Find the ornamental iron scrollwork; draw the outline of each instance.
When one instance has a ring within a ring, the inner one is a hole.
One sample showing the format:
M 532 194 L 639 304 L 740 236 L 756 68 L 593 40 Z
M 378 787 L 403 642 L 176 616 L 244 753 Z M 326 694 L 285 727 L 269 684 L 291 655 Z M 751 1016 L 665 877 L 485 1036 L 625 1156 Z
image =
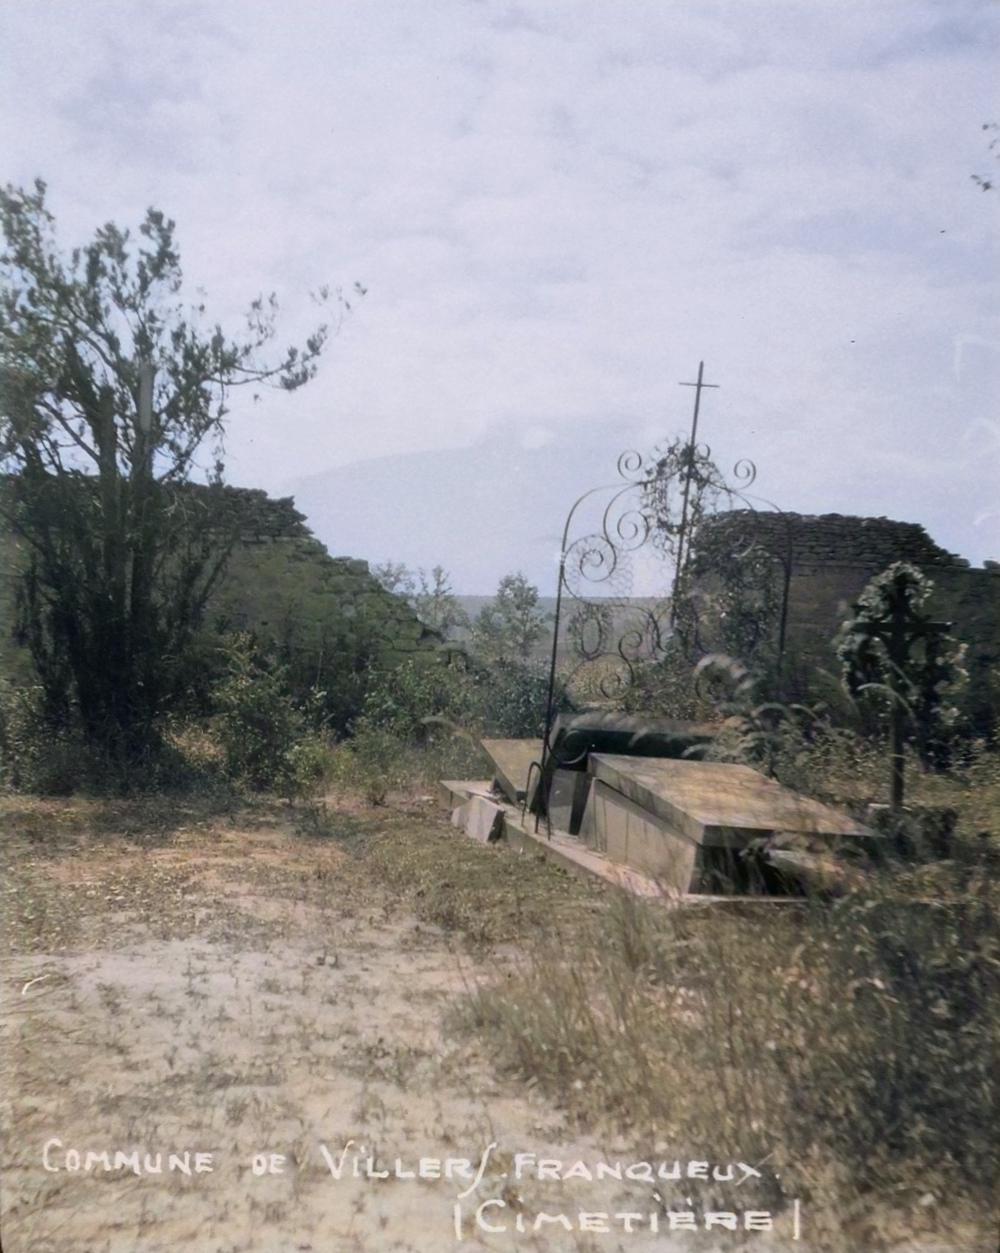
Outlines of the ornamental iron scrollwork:
M 756 479 L 756 466 L 746 458 L 736 462 L 728 479 L 713 461 L 710 447 L 677 438 L 645 455 L 630 449 L 617 459 L 617 480 L 585 491 L 569 509 L 562 536 L 540 775 L 543 786 L 558 762 L 551 761 L 557 679 L 573 703 L 602 708 L 625 706 L 639 669 L 663 659 L 674 642 L 689 656 L 704 653 L 707 615 L 700 610 L 712 597 L 700 585 L 709 566 L 718 567 L 720 553 L 713 553 L 711 518 L 746 511 L 756 513 L 761 506 L 785 519 L 786 544 L 762 546 L 750 531 L 749 541 L 731 545 L 725 561 L 744 574 L 757 562 L 764 574 L 779 567 L 782 577 L 778 656 L 784 652 L 793 540 L 791 521 L 776 505 L 747 494 Z M 665 575 L 673 566 L 670 597 L 632 597 L 636 561 L 647 555 L 664 563 Z M 574 526 L 589 513 L 591 527 L 574 537 Z

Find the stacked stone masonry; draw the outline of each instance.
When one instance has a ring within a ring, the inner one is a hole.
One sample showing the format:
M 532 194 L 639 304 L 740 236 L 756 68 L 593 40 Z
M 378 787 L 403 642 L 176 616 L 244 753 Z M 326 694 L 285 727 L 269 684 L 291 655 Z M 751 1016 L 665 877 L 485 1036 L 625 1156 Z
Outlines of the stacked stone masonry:
M 390 665 L 409 658 L 437 656 L 441 640 L 436 633 L 423 626 L 405 600 L 386 591 L 373 576 L 366 561 L 344 556 L 332 557 L 310 531 L 291 498 L 274 499 L 259 489 L 186 485 L 182 498 L 192 507 L 204 508 L 222 542 L 236 530 L 239 536 L 225 574 L 207 606 L 206 625 L 295 639 L 304 652 L 311 653 L 327 638 L 349 646 L 351 633 L 374 643 L 379 664 Z M 30 675 L 26 656 L 13 639 L 15 582 L 24 546 L 6 528 L 0 527 L 0 555 L 4 566 L 0 578 L 0 613 L 3 619 L 0 658 L 6 672 Z
M 791 573 L 789 588 L 788 639 L 790 653 L 807 663 L 830 666 L 833 659 L 831 640 L 866 584 L 894 562 L 905 561 L 922 570 L 934 585 L 930 607 L 935 616 L 951 623 L 955 634 L 966 643 L 971 683 L 985 684 L 987 672 L 1000 665 L 1000 565 L 990 561 L 980 568 L 938 546 L 919 524 L 894 521 L 883 517 L 867 518 L 830 514 L 816 516 L 740 510 L 711 519 L 715 539 L 721 534 L 729 551 L 738 551 L 754 542 L 774 555 L 777 564 L 788 560 Z
M 291 498 L 272 499 L 260 490 L 226 489 L 238 514 L 240 537 L 225 578 L 208 609 L 239 626 L 278 633 L 289 620 L 294 620 L 304 649 L 314 649 L 316 637 L 335 622 L 342 634 L 345 621 L 354 623 L 357 631 L 377 640 L 380 661 L 389 664 L 419 655 L 432 656 L 441 642 L 438 635 L 424 626 L 404 599 L 386 591 L 372 575 L 367 561 L 345 556 L 332 557 L 310 531 Z

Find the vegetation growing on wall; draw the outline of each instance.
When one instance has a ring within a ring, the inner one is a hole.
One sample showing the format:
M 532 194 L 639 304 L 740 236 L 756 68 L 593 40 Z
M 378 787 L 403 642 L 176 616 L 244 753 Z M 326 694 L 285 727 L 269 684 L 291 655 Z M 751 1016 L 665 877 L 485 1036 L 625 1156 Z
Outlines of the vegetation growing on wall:
M 86 739 L 122 769 L 147 755 L 159 737 L 159 721 L 176 702 L 185 656 L 229 551 L 221 526 L 222 433 L 231 389 L 248 386 L 295 390 L 313 377 L 330 329 L 320 324 L 302 347 L 267 356 L 276 332 L 277 302 L 273 296 L 252 301 L 243 331 L 233 336 L 204 324 L 205 305 L 186 308 L 181 300 L 182 274 L 173 221 L 150 208 L 135 235 L 109 222 L 89 242 L 64 255 L 59 251 L 42 181 L 30 189 L 9 186 L 0 193 L 0 218 L 5 244 L 0 260 L 0 360 L 4 390 L 0 410 L 0 466 L 11 475 L 5 519 L 26 545 L 20 600 L 21 625 L 44 695 L 44 718 L 56 728 L 77 723 Z M 206 448 L 212 461 L 208 490 L 195 496 L 181 490 L 195 472 L 197 455 Z

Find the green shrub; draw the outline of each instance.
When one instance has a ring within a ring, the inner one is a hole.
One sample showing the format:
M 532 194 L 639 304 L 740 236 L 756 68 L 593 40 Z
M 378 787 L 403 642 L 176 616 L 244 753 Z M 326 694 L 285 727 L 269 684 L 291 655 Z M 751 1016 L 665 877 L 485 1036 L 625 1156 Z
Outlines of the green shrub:
M 635 667 L 631 682 L 624 692 L 623 702 L 626 712 L 648 712 L 682 720 L 701 721 L 714 717 L 717 711 L 711 701 L 699 686 L 693 665 L 683 649 L 678 646 L 670 646 L 661 660 L 645 663 Z
M 18 686 L 0 685 L 0 787 L 19 792 L 63 796 L 78 792 L 105 794 L 147 793 L 158 790 L 187 790 L 218 778 L 219 770 L 208 754 L 192 752 L 190 733 L 178 738 L 170 718 L 155 726 L 142 752 L 114 756 L 99 744 L 89 743 L 80 728 L 55 722 L 46 706 L 44 693 L 40 686 Z
M 364 727 L 388 732 L 403 742 L 417 741 L 423 737 L 426 717 L 445 717 L 461 726 L 471 718 L 471 691 L 466 670 L 461 664 L 439 663 L 422 663 L 407 661 L 394 668 L 376 672 L 371 677 L 359 717 L 354 724 L 355 735 Z
M 330 778 L 335 787 L 348 792 L 359 793 L 369 805 L 383 805 L 393 792 L 434 787 L 440 779 L 478 777 L 485 774 L 487 767 L 482 751 L 473 737 L 446 724 L 422 728 L 423 735 L 420 741 L 404 738 L 391 729 L 362 720 L 356 726 L 353 736 L 334 750 Z
M 450 662 L 426 663 L 406 662 L 396 668 L 373 675 L 356 727 L 364 725 L 388 730 L 404 742 L 420 742 L 426 735 L 427 718 L 443 719 L 475 736 L 489 735 L 505 737 L 541 736 L 544 727 L 548 677 L 546 668 L 536 663 L 509 662 L 503 666 L 491 666 L 465 656 Z M 561 690 L 556 695 L 564 702 Z
M 477 722 L 484 734 L 509 738 L 540 737 L 544 730 L 548 688 L 548 671 L 545 664 L 530 662 L 508 662 L 502 667 L 484 668 L 474 675 L 474 709 Z M 556 709 L 566 707 L 568 702 L 561 688 L 557 687 L 555 694 Z
M 353 782 L 361 791 L 367 803 L 371 805 L 383 805 L 388 794 L 402 783 L 406 776 L 405 759 L 409 745 L 390 729 L 365 722 L 356 729 L 349 746 L 349 757 L 342 757 L 342 761 L 349 761 L 353 768 Z
M 331 750 L 324 736 L 315 732 L 307 732 L 294 742 L 285 754 L 285 789 L 291 797 L 305 798 L 315 794 L 330 776 L 332 764 Z
M 310 790 L 322 779 L 329 760 L 322 738 L 309 725 L 309 709 L 296 704 L 288 689 L 286 667 L 269 662 L 254 647 L 248 635 L 236 636 L 228 652 L 228 673 L 214 693 L 218 713 L 215 722 L 228 777 L 258 791 L 279 790 L 294 794 Z
M 53 795 L 68 795 L 90 778 L 94 771 L 94 763 L 80 735 L 72 730 L 53 727 L 46 715 L 44 690 L 38 685 L 18 686 L 0 682 L 0 786 L 10 790 Z

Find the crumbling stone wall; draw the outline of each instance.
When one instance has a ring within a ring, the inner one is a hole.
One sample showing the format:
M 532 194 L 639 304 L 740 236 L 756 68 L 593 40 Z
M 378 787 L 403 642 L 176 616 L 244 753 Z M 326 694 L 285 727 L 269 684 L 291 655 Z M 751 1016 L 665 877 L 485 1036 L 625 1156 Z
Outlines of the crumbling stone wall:
M 935 586 L 929 607 L 936 616 L 953 624 L 954 634 L 966 644 L 972 708 L 986 693 L 989 672 L 1000 665 L 1000 565 L 992 561 L 979 569 L 937 545 L 920 524 L 834 514 L 808 515 L 738 510 L 708 520 L 713 545 L 719 540 L 731 554 L 755 542 L 774 555 L 779 573 L 782 562 L 790 563 L 787 641 L 790 658 L 801 666 L 835 667 L 831 640 L 867 582 L 896 561 L 907 561 L 922 570 Z
M 324 638 L 344 644 L 345 632 L 376 661 L 387 666 L 412 657 L 435 655 L 441 638 L 421 623 L 405 600 L 386 591 L 371 574 L 367 562 L 344 556 L 332 557 L 310 531 L 291 498 L 273 499 L 258 490 L 228 489 L 241 534 L 223 577 L 208 606 L 208 623 L 230 629 L 250 629 L 313 654 L 324 648 Z
M 275 640 L 305 665 L 316 664 L 333 649 L 365 666 L 389 667 L 409 658 L 436 658 L 441 638 L 420 622 L 405 600 L 386 591 L 371 574 L 366 562 L 348 557 L 332 557 L 310 531 L 291 498 L 274 499 L 258 489 L 226 488 L 213 501 L 212 516 L 220 535 L 231 535 L 234 525 L 240 534 L 224 575 L 208 604 L 205 624 L 209 629 L 246 630 Z M 0 522 L 0 669 L 16 678 L 30 677 L 31 669 L 27 655 L 14 638 L 16 576 L 24 555 L 24 544 Z M 194 498 L 207 497 L 210 489 L 190 485 L 185 490 Z
M 935 543 L 920 524 L 896 521 L 883 517 L 868 518 L 837 514 L 807 515 L 743 509 L 717 515 L 707 520 L 706 525 L 715 532 L 731 538 L 734 547 L 756 542 L 777 555 L 783 555 L 790 543 L 796 565 L 805 568 L 830 565 L 848 565 L 880 572 L 895 561 L 907 561 L 922 569 L 933 567 L 969 567 L 968 561 L 945 550 Z

